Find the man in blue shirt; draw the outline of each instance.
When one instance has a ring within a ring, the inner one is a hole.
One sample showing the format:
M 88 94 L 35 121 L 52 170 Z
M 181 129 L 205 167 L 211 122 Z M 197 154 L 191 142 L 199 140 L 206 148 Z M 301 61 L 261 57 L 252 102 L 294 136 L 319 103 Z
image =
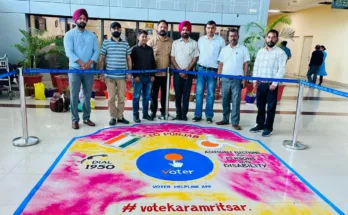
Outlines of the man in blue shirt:
M 287 60 L 290 60 L 292 55 L 291 56 L 291 51 L 287 46 L 287 41 L 282 41 L 281 44 L 281 48 L 283 49 L 287 56 L 288 57 Z
M 88 12 L 84 9 L 78 9 L 73 14 L 73 19 L 77 26 L 77 27 L 67 32 L 64 38 L 64 46 L 66 55 L 69 59 L 69 68 L 73 70 L 90 70 L 98 59 L 98 43 L 96 35 L 92 32 L 86 29 L 85 30 L 88 20 Z M 79 116 L 78 112 L 79 94 L 82 83 L 84 97 L 83 112 L 83 123 L 89 126 L 96 126 L 90 119 L 90 115 L 91 111 L 90 102 L 94 78 L 93 77 L 94 75 L 90 73 L 80 73 L 68 73 L 69 79 L 71 106 L 72 120 L 72 129 L 79 129 Z
M 198 42 L 198 46 L 200 55 L 198 62 L 198 72 L 209 73 L 217 74 L 218 66 L 218 57 L 221 51 L 226 45 L 225 40 L 220 36 L 215 34 L 216 28 L 216 23 L 213 21 L 209 21 L 206 26 L 207 35 L 201 37 Z M 213 121 L 214 111 L 213 113 L 213 108 L 215 96 L 216 85 L 217 81 L 216 77 L 210 76 L 206 76 L 198 75 L 196 85 L 196 107 L 194 115 L 193 122 L 197 122 L 202 120 L 203 97 L 204 97 L 205 86 L 207 85 L 207 94 L 205 111 L 206 119 L 207 123 L 211 124 Z

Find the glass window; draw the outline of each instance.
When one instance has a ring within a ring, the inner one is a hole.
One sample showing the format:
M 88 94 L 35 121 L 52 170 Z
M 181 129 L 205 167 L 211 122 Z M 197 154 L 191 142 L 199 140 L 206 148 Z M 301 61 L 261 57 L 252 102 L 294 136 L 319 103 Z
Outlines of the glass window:
M 128 42 L 130 47 L 134 46 L 137 42 L 136 41 L 136 22 L 126 21 L 116 21 L 119 22 L 122 28 L 121 38 L 127 41 Z M 104 23 L 104 37 L 111 38 L 110 27 L 110 25 L 115 21 L 105 20 Z
M 37 28 L 35 29 L 46 31 L 43 37 L 62 36 L 65 34 L 65 18 L 55 17 L 38 16 L 30 15 L 30 24 L 31 28 Z
M 229 43 L 228 41 L 228 37 L 227 33 L 229 30 L 234 28 L 238 30 L 239 28 L 235 26 L 229 27 L 227 27 L 217 26 L 216 34 L 217 34 L 224 38 L 224 39 L 227 45 Z
M 157 23 L 149 22 L 139 22 L 139 29 L 146 30 L 148 33 L 148 39 L 152 39 L 150 38 L 157 36 L 157 29 L 158 25 Z M 171 28 L 171 24 L 169 24 L 168 29 L 168 36 L 170 36 Z
M 89 19 L 87 25 L 86 24 L 86 29 L 88 29 L 90 31 L 95 33 L 97 37 L 99 46 L 100 46 L 102 42 L 101 27 L 101 20 Z M 67 31 L 68 30 L 72 29 L 77 26 L 76 25 L 74 21 L 70 18 L 68 20 L 68 27 Z
M 205 26 L 203 25 L 192 25 L 192 32 L 190 37 L 195 40 L 196 40 L 197 42 L 200 37 L 205 35 Z M 173 40 L 179 39 L 181 36 L 179 30 L 178 31 L 179 24 L 174 24 L 173 27 Z

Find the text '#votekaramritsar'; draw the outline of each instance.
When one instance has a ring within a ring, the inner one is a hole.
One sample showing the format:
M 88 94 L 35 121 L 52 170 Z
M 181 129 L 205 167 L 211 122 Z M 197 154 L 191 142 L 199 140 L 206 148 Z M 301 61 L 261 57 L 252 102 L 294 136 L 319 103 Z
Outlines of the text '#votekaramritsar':
M 200 204 L 202 205 L 177 205 L 168 203 L 166 204 L 160 204 L 154 203 L 151 205 L 141 205 L 139 208 L 136 203 L 130 203 L 122 207 L 122 213 L 133 212 L 231 212 L 229 211 L 238 212 L 242 212 L 248 210 L 246 205 L 235 205 L 219 203 L 206 205 Z

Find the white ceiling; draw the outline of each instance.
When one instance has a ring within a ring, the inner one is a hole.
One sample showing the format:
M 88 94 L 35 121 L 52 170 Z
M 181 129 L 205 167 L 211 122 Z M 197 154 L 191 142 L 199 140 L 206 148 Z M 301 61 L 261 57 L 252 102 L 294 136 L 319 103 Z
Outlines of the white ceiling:
M 309 8 L 319 6 L 321 5 L 317 3 L 324 2 L 332 2 L 332 0 L 270 0 L 270 9 L 275 10 L 288 11 L 292 12 Z M 269 13 L 270 17 L 272 15 L 280 14 L 278 13 Z

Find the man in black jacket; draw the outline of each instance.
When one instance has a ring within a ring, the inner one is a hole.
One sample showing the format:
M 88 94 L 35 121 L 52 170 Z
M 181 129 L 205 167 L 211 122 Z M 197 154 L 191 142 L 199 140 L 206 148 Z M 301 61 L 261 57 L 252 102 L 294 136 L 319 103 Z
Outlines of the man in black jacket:
M 140 95 L 142 91 L 142 95 L 143 103 L 142 101 L 143 109 L 143 119 L 152 121 L 154 119 L 148 115 L 148 109 L 151 93 L 152 83 L 155 78 L 155 73 L 134 73 L 133 76 L 134 80 L 133 81 L 133 87 L 134 91 L 133 96 L 133 112 L 134 122 L 139 123 L 141 122 L 139 118 L 139 105 Z M 156 65 L 154 57 L 153 49 L 146 44 L 148 32 L 144 30 L 139 30 L 138 37 L 139 43 L 133 47 L 131 55 L 133 66 L 133 70 L 156 70 Z
M 320 51 L 320 45 L 316 45 L 315 50 L 312 54 L 312 55 L 309 66 L 309 70 L 307 74 L 308 82 L 315 84 L 316 82 L 317 77 L 320 67 L 323 62 L 323 58 L 324 56 L 322 51 Z M 313 79 L 312 77 L 313 75 Z

